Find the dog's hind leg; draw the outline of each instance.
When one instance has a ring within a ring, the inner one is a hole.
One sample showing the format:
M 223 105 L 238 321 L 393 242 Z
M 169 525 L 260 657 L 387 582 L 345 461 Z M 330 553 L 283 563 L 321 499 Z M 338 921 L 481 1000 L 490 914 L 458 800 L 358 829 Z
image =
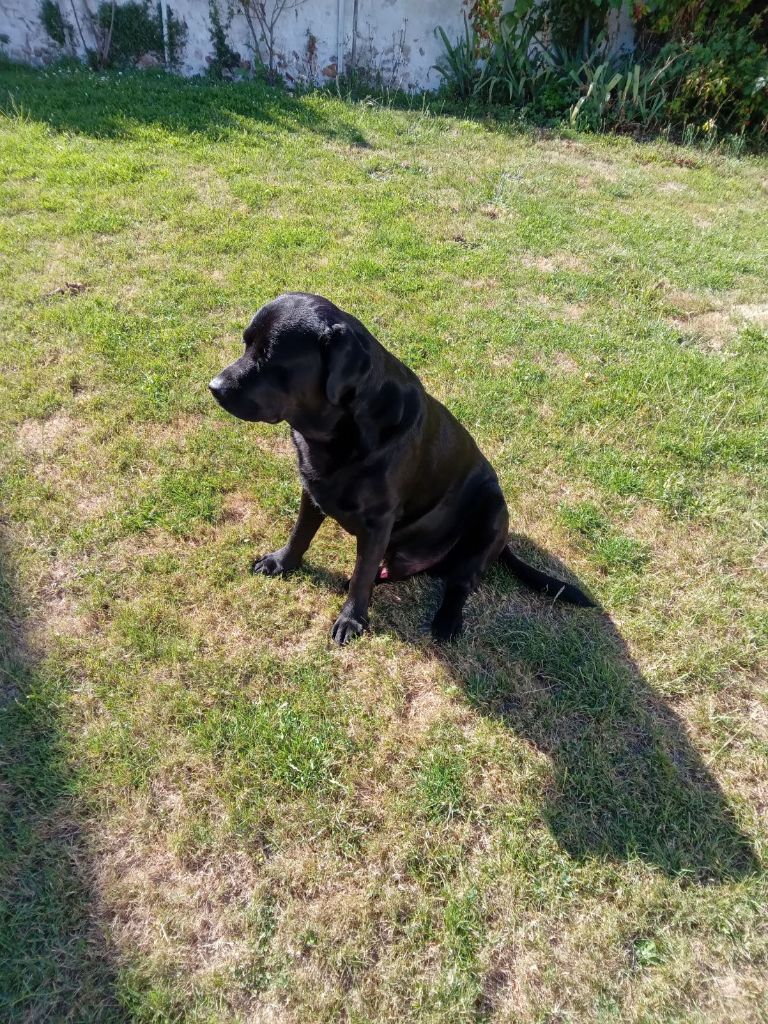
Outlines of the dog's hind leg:
M 470 575 L 463 579 L 447 580 L 442 602 L 431 624 L 431 631 L 436 640 L 443 641 L 451 640 L 460 633 L 463 623 L 463 607 L 472 590 L 477 586 L 479 573 Z
M 431 574 L 442 576 L 446 582 L 442 602 L 432 622 L 431 630 L 437 640 L 451 640 L 461 631 L 463 620 L 463 608 L 468 597 L 477 586 L 483 572 L 497 558 L 506 541 L 509 521 L 507 507 L 498 485 L 487 489 L 475 502 L 467 518 L 466 528 L 457 543 L 443 560 L 435 567 Z

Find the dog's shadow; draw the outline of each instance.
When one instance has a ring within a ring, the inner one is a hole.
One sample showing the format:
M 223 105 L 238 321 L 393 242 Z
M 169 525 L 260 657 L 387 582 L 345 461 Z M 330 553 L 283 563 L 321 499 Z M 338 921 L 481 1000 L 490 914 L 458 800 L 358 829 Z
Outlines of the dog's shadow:
M 489 573 L 468 608 L 466 633 L 456 643 L 434 644 L 414 624 L 413 601 L 437 604 L 440 585 L 425 578 L 376 588 L 372 605 L 373 629 L 391 631 L 419 647 L 423 657 L 440 659 L 477 710 L 497 720 L 550 757 L 553 775 L 541 814 L 561 846 L 574 858 L 641 859 L 669 874 L 704 881 L 742 877 L 760 868 L 749 837 L 740 828 L 722 790 L 696 750 L 679 718 L 643 677 L 609 614 L 601 608 L 580 609 L 531 594 L 496 568 Z M 526 540 L 522 546 L 525 557 L 558 576 L 581 585 L 564 567 Z M 346 579 L 338 574 L 309 569 L 318 582 L 342 593 Z

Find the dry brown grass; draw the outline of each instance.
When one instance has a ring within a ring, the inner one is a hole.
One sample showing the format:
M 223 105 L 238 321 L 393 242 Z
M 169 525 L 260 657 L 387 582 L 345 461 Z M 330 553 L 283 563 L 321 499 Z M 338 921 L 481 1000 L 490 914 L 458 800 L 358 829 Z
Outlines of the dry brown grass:
M 548 274 L 563 270 L 579 272 L 587 268 L 583 258 L 573 253 L 563 251 L 546 257 L 529 254 L 523 254 L 515 259 L 520 261 L 524 267 Z
M 672 325 L 678 329 L 685 340 L 706 352 L 720 353 L 735 339 L 745 324 L 761 327 L 768 325 L 768 304 L 736 302 L 729 298 L 725 301 L 721 298 L 711 298 L 670 288 L 666 293 L 666 299 L 683 314 L 671 320 Z
M 86 425 L 64 412 L 59 412 L 46 419 L 29 419 L 22 422 L 17 429 L 17 442 L 23 453 L 44 460 L 49 459 L 81 440 Z

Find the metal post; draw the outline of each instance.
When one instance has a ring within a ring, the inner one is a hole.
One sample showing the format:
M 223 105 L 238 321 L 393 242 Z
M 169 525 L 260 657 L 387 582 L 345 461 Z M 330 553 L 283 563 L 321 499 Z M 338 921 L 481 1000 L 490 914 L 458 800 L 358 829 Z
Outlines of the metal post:
M 337 0 L 338 4 L 337 11 L 337 78 L 341 76 L 344 72 L 344 0 Z
M 171 66 L 170 55 L 170 44 L 168 27 L 167 4 L 167 0 L 159 0 L 161 12 L 162 30 L 163 37 L 164 55 L 166 70 L 170 71 Z
M 353 8 L 352 29 L 351 65 L 351 69 L 354 71 L 357 66 L 357 37 L 358 15 L 358 6 L 359 0 L 354 0 Z

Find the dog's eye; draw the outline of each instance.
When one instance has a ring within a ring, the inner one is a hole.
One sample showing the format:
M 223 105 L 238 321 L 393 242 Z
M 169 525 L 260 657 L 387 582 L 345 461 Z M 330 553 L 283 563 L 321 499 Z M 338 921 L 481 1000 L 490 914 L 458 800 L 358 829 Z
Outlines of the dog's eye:
M 245 355 L 250 355 L 252 364 L 256 370 L 261 370 L 264 361 L 263 355 L 258 352 L 254 343 L 244 339 L 243 342 L 245 350 Z
M 269 360 L 272 351 L 268 348 L 262 347 L 258 349 L 254 348 L 253 353 L 253 361 L 255 368 L 259 372 L 265 368 Z

